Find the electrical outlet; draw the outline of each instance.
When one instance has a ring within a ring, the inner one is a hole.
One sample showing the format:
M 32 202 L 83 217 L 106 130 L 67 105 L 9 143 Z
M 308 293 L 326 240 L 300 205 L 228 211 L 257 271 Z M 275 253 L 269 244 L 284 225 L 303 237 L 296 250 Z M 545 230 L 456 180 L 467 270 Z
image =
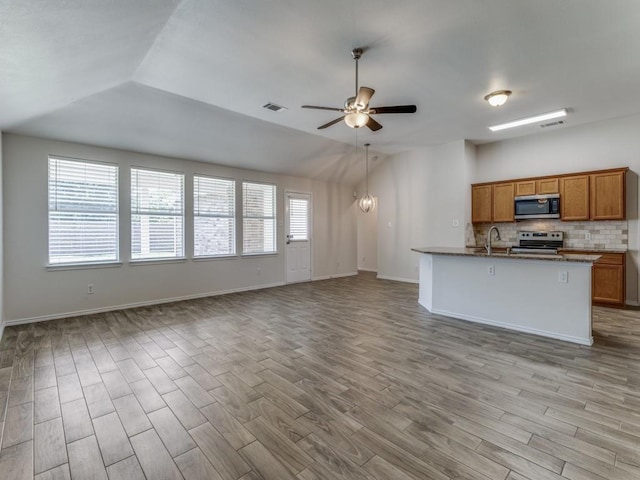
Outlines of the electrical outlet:
M 591 234 L 592 233 L 588 232 L 586 233 L 585 234 L 585 240 L 590 241 L 591 239 Z
M 568 283 L 568 272 L 566 271 L 560 271 L 558 277 L 558 282 L 563 283 Z
M 459 220 L 457 219 L 453 219 L 452 222 L 452 227 L 459 227 Z
M 493 276 L 495 275 L 495 267 L 494 265 L 490 265 L 489 267 L 488 265 L 488 275 Z
M 87 294 L 93 294 L 94 292 L 94 285 L 93 283 L 89 283 L 87 286 Z

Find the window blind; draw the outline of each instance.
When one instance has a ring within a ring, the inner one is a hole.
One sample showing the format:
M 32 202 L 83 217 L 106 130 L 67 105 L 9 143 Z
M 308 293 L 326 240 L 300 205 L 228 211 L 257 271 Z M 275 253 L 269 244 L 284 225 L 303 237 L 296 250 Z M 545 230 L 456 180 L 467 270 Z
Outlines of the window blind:
M 200 176 L 194 176 L 194 256 L 235 255 L 235 180 Z
M 131 259 L 144 259 L 177 258 L 184 256 L 184 175 L 179 173 L 167 172 L 135 168 L 131 168 Z
M 49 203 L 48 230 L 49 264 L 89 263 L 118 261 L 118 169 L 116 165 L 49 157 L 48 174 L 48 199 Z
M 274 185 L 243 182 L 243 253 L 248 254 L 271 253 L 276 252 L 276 186 Z
M 289 198 L 289 232 L 291 240 L 308 240 L 308 218 L 309 202 L 307 199 L 293 198 Z

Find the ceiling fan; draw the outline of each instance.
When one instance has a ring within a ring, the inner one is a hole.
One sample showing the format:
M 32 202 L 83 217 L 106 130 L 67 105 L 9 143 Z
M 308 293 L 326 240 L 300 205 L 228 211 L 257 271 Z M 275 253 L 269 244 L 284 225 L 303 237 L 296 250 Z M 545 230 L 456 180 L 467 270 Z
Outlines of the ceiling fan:
M 302 105 L 302 108 L 336 111 L 344 113 L 344 115 L 321 126 L 317 129 L 324 129 L 333 125 L 344 119 L 345 123 L 352 128 L 358 128 L 366 126 L 373 131 L 380 130 L 383 126 L 370 115 L 384 114 L 415 113 L 417 109 L 415 105 L 386 106 L 387 107 L 370 107 L 369 102 L 376 90 L 365 86 L 358 87 L 358 61 L 361 57 L 363 53 L 363 48 L 354 48 L 351 53 L 356 63 L 355 72 L 355 96 L 347 98 L 344 104 L 344 108 L 340 108 L 306 105 Z

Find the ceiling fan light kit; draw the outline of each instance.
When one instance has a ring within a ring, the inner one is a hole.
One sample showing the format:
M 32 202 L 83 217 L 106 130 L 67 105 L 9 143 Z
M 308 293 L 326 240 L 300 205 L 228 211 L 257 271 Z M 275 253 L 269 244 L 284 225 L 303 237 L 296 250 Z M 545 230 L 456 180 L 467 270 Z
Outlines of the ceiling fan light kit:
M 355 68 L 355 96 L 347 98 L 344 104 L 344 108 L 338 108 L 309 105 L 302 105 L 303 108 L 342 112 L 345 115 L 318 127 L 318 129 L 324 129 L 329 127 L 344 120 L 345 124 L 351 128 L 360 128 L 366 126 L 372 131 L 376 131 L 382 128 L 381 124 L 371 117 L 371 115 L 380 114 L 403 113 L 415 113 L 417 109 L 415 105 L 390 106 L 373 108 L 369 106 L 369 102 L 376 90 L 363 86 L 358 87 L 358 61 L 362 55 L 364 50 L 361 48 L 355 48 L 351 53 L 356 63 Z
M 360 128 L 366 125 L 370 117 L 365 113 L 356 111 L 345 115 L 344 120 L 347 125 L 352 128 Z
M 507 101 L 512 93 L 512 91 L 508 90 L 497 90 L 486 95 L 484 98 L 491 106 L 498 107 L 504 105 Z

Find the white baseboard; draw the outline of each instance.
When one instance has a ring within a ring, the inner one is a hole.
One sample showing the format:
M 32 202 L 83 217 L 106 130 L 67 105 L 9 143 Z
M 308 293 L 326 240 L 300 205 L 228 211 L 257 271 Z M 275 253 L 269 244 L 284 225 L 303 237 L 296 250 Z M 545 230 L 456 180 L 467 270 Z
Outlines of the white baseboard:
M 377 277 L 379 279 L 395 281 L 417 284 L 419 283 L 419 279 L 409 279 L 405 278 L 397 277 L 382 275 L 378 274 Z
M 506 323 L 469 315 L 452 312 L 432 308 L 431 313 L 467 321 L 494 326 L 507 329 L 546 337 L 583 345 L 589 346 L 593 344 L 593 337 L 591 336 L 587 339 L 581 337 L 577 337 L 555 333 L 523 326 Z
M 372 272 L 377 273 L 377 269 L 373 269 L 365 268 L 358 267 L 358 271 Z
M 107 312 L 139 307 L 149 306 L 161 304 L 195 299 L 222 295 L 269 288 L 281 286 L 285 285 L 283 281 L 276 283 L 233 289 L 176 297 L 159 299 L 148 301 L 117 305 L 62 313 L 56 314 L 10 320 L 6 320 L 2 326 L 11 326 L 52 320 Z
M 357 274 L 357 270 L 356 272 L 352 272 L 339 274 L 323 276 L 314 276 L 311 281 L 316 281 L 332 279 L 345 277 L 358 275 Z
M 284 281 L 275 283 L 232 289 L 168 298 L 139 302 L 89 309 L 32 317 L 8 320 L 0 325 L 0 341 L 2 332 L 5 326 L 11 326 L 52 320 L 107 312 L 155 305 L 215 296 L 276 287 L 285 285 Z M 357 272 L 350 272 L 323 277 L 314 277 L 313 281 L 358 275 Z
M 640 303 L 637 301 L 630 301 L 628 300 L 624 303 L 627 305 L 636 307 L 640 306 Z

